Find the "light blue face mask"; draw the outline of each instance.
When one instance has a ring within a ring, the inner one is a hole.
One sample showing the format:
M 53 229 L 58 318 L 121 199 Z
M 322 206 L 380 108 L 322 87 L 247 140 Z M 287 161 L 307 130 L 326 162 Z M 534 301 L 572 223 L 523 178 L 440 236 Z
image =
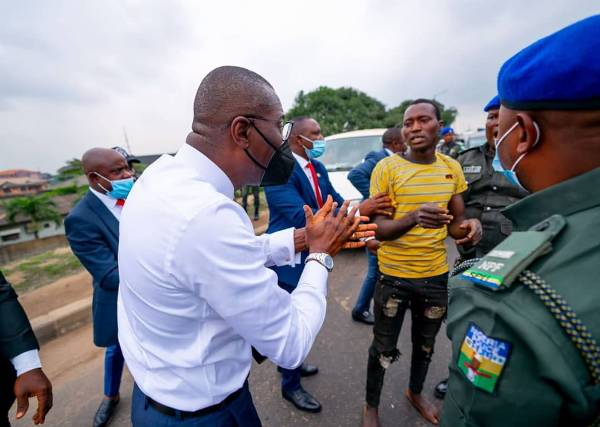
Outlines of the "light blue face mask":
M 326 140 L 312 140 L 302 135 L 298 135 L 303 139 L 313 144 L 313 148 L 309 149 L 304 147 L 306 153 L 309 159 L 321 157 L 325 153 L 326 147 Z
M 115 199 L 126 199 L 132 188 L 134 183 L 133 177 L 117 180 L 110 180 L 107 178 L 96 172 L 93 173 L 107 181 L 111 183 L 112 189 L 110 192 L 105 187 L 100 184 L 98 184 L 106 193 L 109 196 Z
M 499 146 L 508 136 L 512 131 L 518 127 L 518 121 L 495 142 L 495 155 L 492 164 L 494 170 L 503 174 L 510 183 L 526 191 L 528 191 L 520 182 L 515 170 L 517 166 L 525 156 L 527 152 L 518 157 L 512 167 L 507 171 L 502 165 L 499 158 Z M 540 130 L 537 122 L 532 122 L 536 130 L 536 139 L 532 147 L 535 147 L 539 141 L 540 137 Z

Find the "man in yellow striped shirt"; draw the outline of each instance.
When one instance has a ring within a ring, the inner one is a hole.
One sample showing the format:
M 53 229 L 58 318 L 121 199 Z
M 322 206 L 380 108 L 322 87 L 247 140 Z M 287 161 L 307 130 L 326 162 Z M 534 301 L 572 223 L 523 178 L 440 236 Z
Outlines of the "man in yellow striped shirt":
M 370 348 L 367 375 L 366 407 L 363 418 L 363 427 L 379 426 L 377 409 L 386 368 L 399 357 L 400 353 L 396 346 L 406 309 L 410 308 L 412 321 L 412 354 L 409 387 L 404 394 L 424 418 L 437 425 L 439 421 L 438 411 L 421 393 L 433 352 L 435 340 L 446 312 L 448 268 L 446 248 L 444 242 L 448 234 L 455 239 L 457 244 L 476 244 L 481 237 L 481 225 L 477 219 L 465 219 L 462 193 L 468 188 L 460 164 L 455 160 L 435 150 L 441 123 L 440 110 L 431 100 L 417 99 L 407 109 L 404 115 L 402 132 L 409 149 L 404 155 L 397 154 L 380 161 L 372 173 L 370 194 L 387 193 L 392 200 L 394 211 L 393 217 L 377 216 L 374 221 L 378 226 L 377 237 L 382 242 L 377 254 L 381 277 L 376 286 L 374 298 L 374 339 Z

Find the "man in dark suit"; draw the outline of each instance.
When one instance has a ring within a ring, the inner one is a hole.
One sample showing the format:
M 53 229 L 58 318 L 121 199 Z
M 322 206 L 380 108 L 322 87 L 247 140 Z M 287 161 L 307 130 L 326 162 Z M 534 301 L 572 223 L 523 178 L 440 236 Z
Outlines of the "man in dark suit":
M 22 307 L 18 301 L 16 293 L 0 271 L 0 427 L 10 427 L 8 411 L 17 398 L 17 409 L 16 418 L 21 419 L 29 408 L 28 397 L 38 397 L 38 408 L 32 419 L 35 424 L 43 424 L 46 415 L 52 406 L 52 385 L 41 369 L 41 365 L 38 353 L 39 346 L 28 319 Z
M 372 151 L 367 154 L 364 161 L 351 170 L 348 175 L 348 179 L 361 194 L 364 200 L 369 199 L 370 181 L 372 172 L 378 162 L 384 158 L 399 152 L 404 152 L 406 148 L 401 132 L 400 128 L 390 128 L 383 134 L 382 138 L 383 148 L 378 151 Z M 370 306 L 374 291 L 374 287 L 378 277 L 378 269 L 376 252 L 379 246 L 379 242 L 374 238 L 367 241 L 368 270 L 352 312 L 352 317 L 355 321 L 364 323 L 370 325 L 374 324 L 374 317 L 370 310 Z
M 100 347 L 106 347 L 104 385 L 104 398 L 94 417 L 94 427 L 106 426 L 111 418 L 119 401 L 119 390 L 124 362 L 117 335 L 117 299 L 119 283 L 118 262 L 119 217 L 126 198 L 133 184 L 133 174 L 125 157 L 115 150 L 94 147 L 83 155 L 82 164 L 89 183 L 89 191 L 72 210 L 65 220 L 67 238 L 73 252 L 93 277 L 93 322 L 94 344 Z
M 267 233 L 271 233 L 291 227 L 301 228 L 305 226 L 305 217 L 303 206 L 308 205 L 315 213 L 330 195 L 339 206 L 343 203 L 343 199 L 332 186 L 325 166 L 314 158 L 323 155 L 325 144 L 319 123 L 308 116 L 291 119 L 294 124 L 289 140 L 290 147 L 296 160 L 294 171 L 286 185 L 264 187 L 270 214 Z M 298 409 L 308 412 L 320 412 L 321 404 L 301 386 L 300 377 L 317 374 L 318 370 L 316 366 L 304 364 L 298 368 L 291 370 L 279 368 L 282 375 L 282 396 L 294 404 Z M 304 261 L 309 252 L 302 252 L 301 262 L 294 267 L 272 267 L 278 276 L 278 283 L 280 287 L 291 293 L 297 285 L 303 270 Z M 391 206 L 386 195 L 380 195 L 361 203 L 359 210 L 361 216 L 369 216 L 377 212 L 382 212 Z

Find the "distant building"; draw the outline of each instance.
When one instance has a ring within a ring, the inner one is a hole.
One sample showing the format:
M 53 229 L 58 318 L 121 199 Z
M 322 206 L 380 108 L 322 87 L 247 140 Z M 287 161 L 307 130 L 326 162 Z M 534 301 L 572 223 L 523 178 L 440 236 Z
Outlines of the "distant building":
M 45 178 L 42 173 L 23 169 L 15 169 L 9 170 L 0 171 L 0 198 L 18 197 L 27 196 L 38 194 L 48 189 L 48 182 Z
M 29 220 L 21 217 L 17 217 L 14 223 L 10 223 L 7 218 L 6 213 L 2 205 L 0 205 L 0 247 L 22 242 L 34 240 L 35 238 L 34 233 L 28 228 Z M 56 203 L 56 208 L 64 220 L 79 196 L 76 194 L 68 194 L 70 195 L 56 196 L 51 199 Z M 64 225 L 62 221 L 58 226 L 52 221 L 46 221 L 42 224 L 42 228 L 39 232 L 39 238 L 43 238 L 65 234 Z

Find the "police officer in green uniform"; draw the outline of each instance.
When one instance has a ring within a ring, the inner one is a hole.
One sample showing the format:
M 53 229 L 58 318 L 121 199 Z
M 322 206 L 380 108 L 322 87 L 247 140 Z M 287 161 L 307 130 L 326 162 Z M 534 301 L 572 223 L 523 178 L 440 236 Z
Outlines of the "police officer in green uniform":
M 480 258 L 505 239 L 512 232 L 512 223 L 501 213 L 502 209 L 526 196 L 527 192 L 518 186 L 513 184 L 501 173 L 493 169 L 492 162 L 495 152 L 495 140 L 498 130 L 498 117 L 500 105 L 499 99 L 496 95 L 483 109 L 487 113 L 486 126 L 486 135 L 487 143 L 464 151 L 458 157 L 468 184 L 468 189 L 463 195 L 465 203 L 466 217 L 479 219 L 483 228 L 482 240 L 476 246 L 462 247 L 458 248 L 462 259 Z
M 534 43 L 508 60 L 499 71 L 498 86 L 501 103 L 497 152 L 506 177 L 534 193 L 504 210 L 504 215 L 514 223 L 515 231 L 480 261 L 451 280 L 447 332 L 452 341 L 449 387 L 442 414 L 442 426 L 587 426 L 597 422 L 600 412 L 600 283 L 600 58 L 600 14 L 574 24 Z

